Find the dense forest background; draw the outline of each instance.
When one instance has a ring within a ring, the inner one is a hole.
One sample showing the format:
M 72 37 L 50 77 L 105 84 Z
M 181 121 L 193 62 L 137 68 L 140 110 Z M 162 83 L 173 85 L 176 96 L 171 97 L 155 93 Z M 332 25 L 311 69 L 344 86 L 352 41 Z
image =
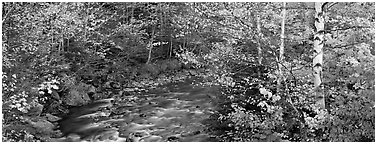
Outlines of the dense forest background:
M 94 100 L 113 97 L 114 90 L 123 91 L 123 95 L 128 95 L 157 87 L 159 85 L 176 82 L 191 77 L 200 77 L 204 79 L 202 85 L 221 87 L 220 94 L 214 97 L 219 100 L 217 112 L 211 117 L 217 122 L 211 126 L 214 134 L 223 141 L 375 141 L 375 109 L 374 105 L 375 89 L 375 3 L 370 2 L 356 3 L 307 3 L 299 2 L 285 3 L 281 2 L 267 3 L 236 2 L 216 3 L 140 3 L 130 2 L 118 3 L 102 2 L 80 3 L 36 3 L 2 2 L 2 141 L 53 141 L 52 138 L 61 137 L 54 123 L 72 107 L 87 104 Z

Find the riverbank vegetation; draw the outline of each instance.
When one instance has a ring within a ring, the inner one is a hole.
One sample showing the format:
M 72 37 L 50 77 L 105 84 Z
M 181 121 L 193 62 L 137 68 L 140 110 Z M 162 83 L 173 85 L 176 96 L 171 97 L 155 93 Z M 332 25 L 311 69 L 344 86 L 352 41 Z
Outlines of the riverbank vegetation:
M 325 141 L 368 142 L 375 141 L 375 87 L 375 3 L 343 3 L 339 2 L 319 3 L 292 2 L 254 3 L 229 2 L 223 3 L 137 3 L 133 2 L 113 3 L 109 2 L 67 3 L 38 2 L 34 3 L 16 2 L 2 2 L 2 141 L 50 141 L 63 136 L 56 124 L 73 108 L 88 104 L 95 100 L 145 94 L 152 90 L 157 91 L 161 85 L 177 83 L 189 78 L 198 77 L 204 80 L 199 85 L 221 87 L 217 95 L 210 96 L 217 99 L 216 112 L 211 115 L 211 123 L 207 124 L 209 130 L 221 141 L 235 142 L 240 141 Z

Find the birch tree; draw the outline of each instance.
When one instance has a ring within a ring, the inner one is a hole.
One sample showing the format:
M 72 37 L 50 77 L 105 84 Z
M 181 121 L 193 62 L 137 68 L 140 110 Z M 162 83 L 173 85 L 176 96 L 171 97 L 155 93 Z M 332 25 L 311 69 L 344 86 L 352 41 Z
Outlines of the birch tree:
M 324 22 L 325 24 L 324 17 L 324 13 L 323 8 L 326 3 L 320 2 L 316 2 L 315 5 L 315 28 L 314 33 L 315 31 L 314 40 L 314 44 L 313 51 L 314 49 L 313 60 L 313 66 L 314 90 L 316 98 L 316 105 L 323 109 L 325 108 L 325 100 L 322 88 L 321 89 L 322 78 L 322 74 L 323 56 L 324 36 Z

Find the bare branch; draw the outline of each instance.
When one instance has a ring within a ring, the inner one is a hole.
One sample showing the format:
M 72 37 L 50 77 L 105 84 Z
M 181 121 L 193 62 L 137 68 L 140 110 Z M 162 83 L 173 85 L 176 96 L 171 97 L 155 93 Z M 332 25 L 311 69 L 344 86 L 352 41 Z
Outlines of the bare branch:
M 334 31 L 346 30 L 353 29 L 369 28 L 373 28 L 369 26 L 352 26 L 350 27 L 339 28 L 335 29 L 325 30 L 325 33 L 328 33 Z
M 10 9 L 2 19 L 2 25 L 4 22 L 7 18 L 10 13 L 14 8 L 14 5 L 12 5 L 12 7 Z M 3 6 L 3 8 L 4 8 L 4 7 Z
M 332 2 L 334 3 L 329 3 L 329 6 L 327 6 L 326 11 L 330 9 L 332 7 L 338 3 L 339 2 Z
M 233 17 L 240 22 L 242 22 L 240 23 L 244 25 L 248 28 L 251 29 L 252 28 L 256 28 L 252 26 L 251 26 L 245 22 L 240 18 L 234 15 L 234 11 L 229 10 L 228 5 L 226 4 L 224 4 L 225 8 L 227 11 L 231 11 Z
M 242 29 L 234 27 L 235 26 L 231 26 L 223 24 L 218 21 L 213 21 L 215 22 L 217 22 L 215 23 L 221 26 L 226 27 L 237 30 L 242 30 Z M 211 19 L 209 15 L 208 14 L 204 12 L 200 9 L 198 7 L 194 7 L 195 9 L 199 11 L 199 13 L 208 19 Z
M 368 41 L 360 41 L 362 42 L 357 42 L 349 44 L 341 45 L 332 46 L 331 48 L 341 48 L 355 45 L 367 42 Z

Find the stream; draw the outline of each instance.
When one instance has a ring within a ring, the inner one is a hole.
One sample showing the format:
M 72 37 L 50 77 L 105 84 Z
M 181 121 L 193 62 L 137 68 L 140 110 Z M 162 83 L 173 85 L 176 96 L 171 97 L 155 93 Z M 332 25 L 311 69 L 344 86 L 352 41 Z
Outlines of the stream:
M 59 122 L 60 129 L 65 136 L 56 141 L 89 141 L 122 142 L 126 141 L 133 142 L 213 142 L 219 141 L 216 137 L 210 134 L 208 124 L 212 122 L 209 118 L 211 114 L 215 113 L 215 105 L 218 100 L 217 96 L 219 92 L 219 87 L 213 86 L 199 86 L 201 80 L 196 78 L 192 78 L 181 82 L 166 84 L 142 93 L 133 95 L 128 95 L 122 94 L 109 99 L 98 100 L 88 105 L 71 109 L 68 117 Z

